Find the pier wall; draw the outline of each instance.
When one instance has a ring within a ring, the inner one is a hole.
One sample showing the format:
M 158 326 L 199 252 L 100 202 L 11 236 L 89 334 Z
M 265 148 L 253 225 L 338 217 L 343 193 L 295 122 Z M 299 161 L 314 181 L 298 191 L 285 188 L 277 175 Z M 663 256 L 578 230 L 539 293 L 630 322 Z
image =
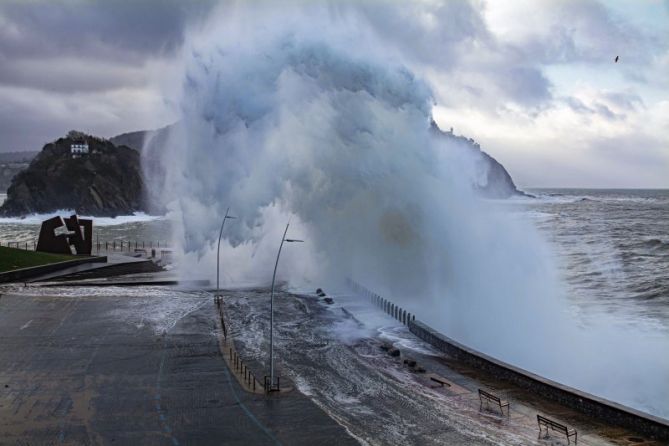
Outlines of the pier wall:
M 557 402 L 578 411 L 611 424 L 624 427 L 659 440 L 669 440 L 669 421 L 616 403 L 558 383 L 509 364 L 463 345 L 415 319 L 415 315 L 410 314 L 386 299 L 377 295 L 356 282 L 349 279 L 349 286 L 357 292 L 369 298 L 375 304 L 407 326 L 412 333 L 448 356 L 495 377 L 510 382 L 543 398 Z

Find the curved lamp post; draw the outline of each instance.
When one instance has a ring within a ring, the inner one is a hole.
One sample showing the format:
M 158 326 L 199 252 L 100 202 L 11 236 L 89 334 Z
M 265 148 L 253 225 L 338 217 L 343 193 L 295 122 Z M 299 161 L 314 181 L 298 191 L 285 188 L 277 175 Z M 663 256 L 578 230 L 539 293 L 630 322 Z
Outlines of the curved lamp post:
M 284 242 L 290 243 L 297 242 L 303 242 L 303 240 L 291 239 L 286 238 L 287 231 L 290 223 L 289 222 L 286 226 L 282 239 L 278 252 L 275 264 L 272 281 L 271 289 L 270 312 L 270 389 L 274 382 L 274 365 L 273 342 L 273 320 L 274 322 L 273 308 L 274 290 L 276 273 L 281 252 Z
M 223 229 L 225 223 L 227 219 L 232 219 L 237 218 L 229 215 L 229 206 L 226 210 L 225 215 L 223 219 L 219 234 L 218 242 L 217 255 L 217 269 L 216 292 L 216 302 L 218 303 L 220 300 L 219 279 L 220 273 L 220 247 Z

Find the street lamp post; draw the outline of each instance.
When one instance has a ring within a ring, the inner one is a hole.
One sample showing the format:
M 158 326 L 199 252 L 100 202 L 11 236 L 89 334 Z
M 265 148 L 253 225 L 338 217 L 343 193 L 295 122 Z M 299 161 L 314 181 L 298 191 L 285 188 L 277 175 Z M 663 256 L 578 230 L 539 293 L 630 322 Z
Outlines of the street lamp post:
M 276 274 L 279 260 L 283 244 L 286 242 L 290 243 L 297 242 L 303 242 L 303 240 L 291 239 L 287 239 L 286 236 L 290 222 L 286 226 L 278 252 L 275 264 L 272 281 L 271 289 L 270 312 L 270 384 L 270 390 L 274 382 L 274 364 L 273 341 L 273 332 L 274 318 L 273 309 L 274 291 Z
M 216 293 L 216 303 L 218 304 L 220 301 L 219 276 L 220 278 L 220 247 L 221 241 L 224 225 L 227 219 L 232 219 L 237 218 L 229 215 L 229 206 L 226 210 L 225 215 L 223 219 L 219 234 L 218 242 L 217 255 L 217 270 Z

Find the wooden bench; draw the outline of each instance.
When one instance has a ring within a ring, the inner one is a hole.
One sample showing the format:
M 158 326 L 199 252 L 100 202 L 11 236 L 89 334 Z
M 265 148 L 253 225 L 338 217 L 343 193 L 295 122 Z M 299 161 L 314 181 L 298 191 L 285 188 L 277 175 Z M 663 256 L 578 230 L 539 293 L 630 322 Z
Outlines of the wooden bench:
M 509 413 L 509 402 L 501 400 L 500 398 L 492 394 L 481 389 L 478 389 L 478 391 L 480 402 L 480 408 L 481 410 L 484 400 L 488 406 L 490 402 L 492 402 L 498 405 L 502 414 L 503 414 L 503 408 L 506 407 L 507 409 L 507 416 Z
M 577 444 L 577 431 L 574 429 L 570 429 L 566 426 L 562 424 L 544 417 L 538 414 L 537 415 L 537 419 L 540 431 L 538 436 L 541 436 L 543 426 L 546 428 L 546 436 L 548 436 L 548 432 L 549 428 L 552 430 L 560 432 L 567 436 L 568 444 L 570 444 L 570 437 L 574 436 L 575 440 L 575 444 Z

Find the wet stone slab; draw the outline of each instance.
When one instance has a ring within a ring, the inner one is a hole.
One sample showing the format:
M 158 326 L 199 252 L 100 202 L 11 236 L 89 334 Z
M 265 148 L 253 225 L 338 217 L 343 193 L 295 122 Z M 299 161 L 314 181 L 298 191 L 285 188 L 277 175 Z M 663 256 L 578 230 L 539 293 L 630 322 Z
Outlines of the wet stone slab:
M 247 394 L 233 379 L 220 354 L 213 301 L 208 294 L 149 289 L 128 291 L 118 288 L 103 291 L 82 289 L 76 294 L 66 290 L 50 289 L 51 295 L 3 295 L 0 299 L 0 444 L 87 444 L 198 445 L 333 444 L 358 444 L 345 429 L 322 411 L 308 398 L 298 392 L 276 398 Z

